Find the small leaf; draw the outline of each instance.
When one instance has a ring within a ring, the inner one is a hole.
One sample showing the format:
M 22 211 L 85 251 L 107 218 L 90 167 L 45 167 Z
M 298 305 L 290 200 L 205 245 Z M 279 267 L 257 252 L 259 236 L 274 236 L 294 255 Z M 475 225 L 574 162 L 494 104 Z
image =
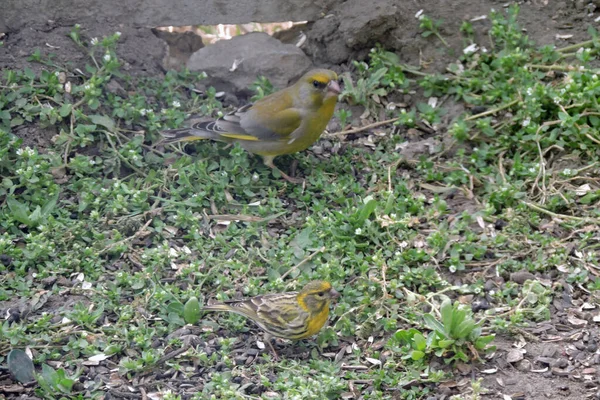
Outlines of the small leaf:
M 29 216 L 29 208 L 24 204 L 20 202 L 13 197 L 8 197 L 6 201 L 9 209 L 10 209 L 12 217 L 19 222 L 24 224 L 29 225 L 30 221 Z
M 443 325 L 431 314 L 424 314 L 423 318 L 427 327 L 444 335 L 444 336 L 448 336 Z
M 8 368 L 17 381 L 24 383 L 35 381 L 34 366 L 32 361 L 23 350 L 18 349 L 14 349 L 10 351 L 7 357 Z
M 174 313 L 180 315 L 180 316 L 183 315 L 184 307 L 184 305 L 180 302 L 176 301 L 178 302 L 173 302 L 168 305 L 167 308 L 168 313 Z
M 89 115 L 91 122 L 97 125 L 100 125 L 104 127 L 110 132 L 114 132 L 115 130 L 115 124 L 113 120 L 109 117 L 101 115 L 93 114 L 95 115 Z
M 417 361 L 421 359 L 425 356 L 425 353 L 421 351 L 415 350 L 411 352 L 411 359 L 415 361 Z
M 370 199 L 365 203 L 360 211 L 360 212 L 357 219 L 358 224 L 362 226 L 364 223 L 370 216 L 375 210 L 377 206 L 377 204 L 376 200 L 372 199 Z
M 490 343 L 494 340 L 495 336 L 496 335 L 490 335 L 486 336 L 483 336 L 478 338 L 475 342 L 475 346 L 478 350 L 482 350 L 483 349 Z
M 450 300 L 446 299 L 442 304 L 440 309 L 442 318 L 442 322 L 446 332 L 450 333 L 451 335 L 452 330 L 453 308 Z
M 189 299 L 184 306 L 183 315 L 185 322 L 189 324 L 195 324 L 200 318 L 200 308 L 198 298 L 194 296 Z
M 421 351 L 425 350 L 427 345 L 424 336 L 420 333 L 418 333 L 414 335 L 413 339 L 415 346 L 416 349 Z
M 72 109 L 72 104 L 70 103 L 66 103 L 62 105 L 59 110 L 59 114 L 61 117 L 65 117 L 69 115 L 71 113 Z
M 443 339 L 445 340 L 439 340 L 438 345 L 439 347 L 443 349 L 447 349 L 450 346 L 456 342 L 453 340 L 447 340 Z

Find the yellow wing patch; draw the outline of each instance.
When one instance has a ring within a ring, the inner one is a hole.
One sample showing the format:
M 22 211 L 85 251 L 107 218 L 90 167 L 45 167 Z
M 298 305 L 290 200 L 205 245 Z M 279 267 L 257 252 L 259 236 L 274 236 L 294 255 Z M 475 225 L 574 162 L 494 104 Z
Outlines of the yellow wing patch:
M 234 139 L 252 141 L 259 141 L 259 138 L 255 137 L 255 136 L 240 134 L 220 133 L 219 135 L 223 137 Z

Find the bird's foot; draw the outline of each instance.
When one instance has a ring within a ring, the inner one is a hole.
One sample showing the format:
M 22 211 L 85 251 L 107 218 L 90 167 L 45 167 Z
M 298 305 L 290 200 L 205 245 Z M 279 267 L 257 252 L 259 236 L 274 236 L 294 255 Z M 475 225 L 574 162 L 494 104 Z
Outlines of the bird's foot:
M 305 179 L 292 177 L 286 174 L 282 171 L 278 169 L 279 172 L 284 179 L 289 182 L 293 184 L 301 184 L 305 181 L 303 180 Z
M 291 177 L 282 171 L 277 167 L 274 165 L 273 161 L 273 157 L 269 157 L 265 156 L 263 157 L 264 161 L 264 164 L 269 167 L 274 171 L 277 171 L 281 176 L 283 178 L 287 181 L 294 184 L 302 184 L 304 181 L 304 179 Z

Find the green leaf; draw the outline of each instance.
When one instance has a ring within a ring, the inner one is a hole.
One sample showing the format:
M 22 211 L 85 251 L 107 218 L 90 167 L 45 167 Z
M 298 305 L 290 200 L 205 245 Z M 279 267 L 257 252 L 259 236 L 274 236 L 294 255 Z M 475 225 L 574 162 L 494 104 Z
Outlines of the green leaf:
M 417 361 L 421 359 L 425 356 L 425 353 L 421 351 L 415 350 L 414 349 L 411 353 L 411 359 L 415 361 Z
M 448 334 L 451 334 L 452 330 L 452 324 L 453 312 L 454 310 L 450 300 L 446 299 L 442 304 L 440 309 L 442 320 L 443 325 L 445 330 Z
M 55 387 L 58 382 L 58 375 L 56 371 L 51 367 L 46 364 L 42 364 L 42 371 L 41 375 L 42 377 L 46 382 L 48 384 L 52 387 Z
M 167 307 L 167 311 L 170 313 L 174 313 L 180 316 L 182 316 L 184 311 L 184 305 L 180 302 L 171 302 Z
M 443 339 L 445 340 L 439 340 L 438 342 L 438 346 L 443 349 L 446 349 L 456 342 L 454 341 L 456 340 L 449 340 Z
M 190 324 L 194 324 L 198 322 L 200 318 L 200 308 L 198 298 L 194 296 L 189 299 L 186 303 L 183 310 L 183 316 L 186 323 Z
M 453 337 L 455 339 L 463 339 L 469 336 L 474 329 L 475 328 L 475 324 L 473 320 L 472 319 L 468 319 L 464 321 L 456 328 L 456 331 Z
M 29 357 L 23 350 L 18 349 L 14 349 L 10 351 L 7 357 L 7 362 L 8 368 L 17 381 L 24 383 L 35 381 L 34 366 L 32 361 Z
M 480 337 L 475 341 L 475 345 L 476 349 L 481 350 L 483 349 L 490 343 L 495 339 L 495 335 L 489 335 L 487 336 L 482 336 Z
M 375 210 L 377 206 L 377 202 L 373 199 L 369 199 L 363 206 L 360 211 L 358 215 L 357 222 L 361 227 L 364 223 L 370 216 Z
M 30 221 L 29 216 L 30 211 L 27 205 L 20 202 L 13 197 L 7 197 L 7 204 L 11 212 L 11 216 L 16 220 L 22 224 L 29 225 Z
M 436 331 L 445 336 L 447 336 L 448 335 L 444 327 L 432 314 L 428 313 L 423 316 L 426 326 L 430 329 Z
M 101 115 L 93 114 L 95 115 L 89 115 L 89 120 L 90 118 L 91 122 L 97 125 L 100 125 L 104 127 L 110 132 L 114 132 L 115 130 L 115 124 L 113 120 L 109 117 Z
M 58 200 L 59 196 L 59 192 L 57 191 L 44 205 L 41 210 L 41 213 L 44 218 L 46 218 L 53 212 Z
M 29 222 L 28 226 L 35 226 L 39 225 L 42 221 L 42 215 L 41 208 L 40 206 L 36 206 L 35 210 L 29 215 Z
M 66 103 L 62 105 L 59 110 L 59 114 L 61 117 L 65 117 L 69 115 L 71 113 L 72 109 L 72 104 L 70 103 Z
M 416 349 L 422 351 L 426 349 L 427 345 L 425 338 L 421 333 L 418 333 L 414 335 L 413 339 L 415 346 Z
M 10 123 L 10 126 L 13 127 L 21 125 L 24 123 L 24 119 L 21 117 L 16 117 L 12 119 Z

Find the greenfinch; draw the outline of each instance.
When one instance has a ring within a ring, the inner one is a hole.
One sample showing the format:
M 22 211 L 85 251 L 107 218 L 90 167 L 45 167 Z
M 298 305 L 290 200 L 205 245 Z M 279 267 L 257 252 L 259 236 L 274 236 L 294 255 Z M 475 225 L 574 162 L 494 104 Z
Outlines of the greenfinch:
M 261 295 L 247 299 L 226 301 L 205 306 L 202 311 L 227 311 L 241 315 L 253 321 L 269 336 L 273 336 L 291 340 L 298 340 L 310 337 L 319 332 L 328 319 L 331 301 L 338 298 L 339 294 L 328 281 L 311 281 L 299 292 L 292 292 Z M 277 355 L 271 345 L 272 352 Z
M 265 165 L 279 172 L 284 179 L 294 183 L 300 182 L 281 171 L 272 163 L 275 157 L 305 150 L 317 140 L 325 129 L 333 114 L 341 90 L 337 80 L 338 76 L 334 71 L 323 69 L 315 69 L 304 74 L 295 84 L 236 110 L 215 121 L 198 122 L 189 127 L 163 131 L 164 143 L 171 143 L 207 139 L 230 143 L 238 143 L 248 152 L 262 156 Z

